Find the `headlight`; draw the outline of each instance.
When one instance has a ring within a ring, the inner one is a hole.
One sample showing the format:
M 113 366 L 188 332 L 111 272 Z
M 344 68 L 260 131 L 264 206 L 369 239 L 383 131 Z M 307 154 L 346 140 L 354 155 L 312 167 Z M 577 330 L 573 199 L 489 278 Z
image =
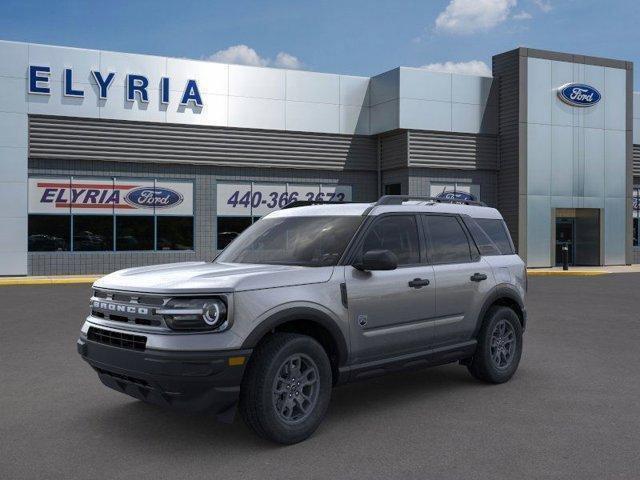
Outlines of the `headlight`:
M 171 300 L 162 308 L 155 312 L 163 316 L 165 321 L 170 328 L 175 330 L 208 331 L 221 331 L 226 329 L 229 325 L 227 317 L 227 308 L 225 302 L 221 299 L 183 299 L 177 298 Z

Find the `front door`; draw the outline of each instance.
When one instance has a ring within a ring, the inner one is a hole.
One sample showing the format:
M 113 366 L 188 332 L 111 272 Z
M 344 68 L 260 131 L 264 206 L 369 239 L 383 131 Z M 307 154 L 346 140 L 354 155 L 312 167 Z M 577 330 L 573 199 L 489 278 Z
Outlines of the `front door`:
M 430 322 L 435 314 L 435 285 L 433 267 L 426 264 L 420 240 L 416 216 L 411 214 L 390 214 L 376 218 L 364 234 L 356 253 L 356 259 L 368 250 L 383 249 L 392 251 L 398 258 L 398 268 L 390 271 L 361 271 L 350 266 L 345 268 L 350 323 L 351 345 L 355 361 L 359 363 L 409 352 L 425 350 L 430 346 L 432 334 Z

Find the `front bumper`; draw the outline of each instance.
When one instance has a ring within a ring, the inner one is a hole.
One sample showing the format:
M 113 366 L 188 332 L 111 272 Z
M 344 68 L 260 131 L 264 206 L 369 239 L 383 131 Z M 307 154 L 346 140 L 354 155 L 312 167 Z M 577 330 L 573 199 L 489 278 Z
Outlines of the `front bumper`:
M 192 352 L 148 350 L 141 351 L 111 346 L 89 340 L 82 335 L 77 342 L 78 352 L 98 374 L 103 384 L 113 389 L 139 399 L 159 405 L 194 412 L 208 412 L 220 414 L 233 410 L 239 396 L 241 381 L 251 350 Z M 242 365 L 230 365 L 229 357 L 245 357 Z

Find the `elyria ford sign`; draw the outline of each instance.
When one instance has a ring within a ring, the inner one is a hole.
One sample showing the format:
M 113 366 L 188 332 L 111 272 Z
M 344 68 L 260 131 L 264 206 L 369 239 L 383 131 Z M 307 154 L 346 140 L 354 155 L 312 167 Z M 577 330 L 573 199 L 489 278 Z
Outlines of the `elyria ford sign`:
M 180 204 L 183 200 L 183 196 L 177 191 L 167 188 L 151 188 L 144 187 L 140 188 L 137 188 L 128 192 L 125 197 L 125 202 L 134 207 L 147 208 L 168 208 Z
M 570 83 L 571 84 L 566 84 L 558 88 L 557 93 L 559 98 L 564 102 L 572 106 L 581 107 L 588 107 L 596 104 L 601 100 L 601 95 L 597 89 L 586 84 Z
M 130 102 L 139 101 L 145 103 L 149 103 L 149 90 L 158 91 L 160 104 L 169 104 L 170 86 L 170 78 L 162 77 L 159 85 L 150 85 L 147 77 L 143 75 L 130 73 L 126 75 L 125 86 L 126 100 Z M 29 65 L 28 90 L 29 94 L 50 95 L 51 91 L 50 77 L 52 72 L 50 66 Z M 180 87 L 181 95 L 180 105 L 187 106 L 191 104 L 203 108 L 202 98 L 196 80 L 187 80 L 184 85 Z M 103 73 L 99 71 L 90 71 L 98 88 L 98 98 L 105 101 L 108 97 L 110 88 L 116 76 L 116 72 Z M 86 92 L 74 83 L 74 70 L 66 67 L 63 72 L 63 95 L 67 97 L 84 98 Z
M 61 214 L 110 214 L 114 212 L 118 215 L 153 215 L 154 211 L 158 215 L 193 215 L 193 183 L 188 181 L 172 181 L 138 180 L 114 178 L 90 178 L 86 179 L 66 177 L 29 177 L 29 213 L 53 215 Z

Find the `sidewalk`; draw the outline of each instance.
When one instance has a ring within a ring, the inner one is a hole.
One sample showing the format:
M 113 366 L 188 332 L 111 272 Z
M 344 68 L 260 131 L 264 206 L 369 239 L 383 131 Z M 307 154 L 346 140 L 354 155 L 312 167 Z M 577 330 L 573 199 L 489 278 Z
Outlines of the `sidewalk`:
M 10 277 L 0 277 L 0 286 L 21 285 L 45 285 L 93 283 L 97 279 L 104 275 L 70 275 L 48 276 L 32 276 Z
M 566 271 L 562 270 L 562 267 L 542 268 L 531 268 L 527 269 L 527 274 L 530 276 L 593 276 L 609 274 L 626 273 L 640 273 L 640 264 L 636 264 L 634 265 L 617 266 L 595 267 L 571 267 Z

